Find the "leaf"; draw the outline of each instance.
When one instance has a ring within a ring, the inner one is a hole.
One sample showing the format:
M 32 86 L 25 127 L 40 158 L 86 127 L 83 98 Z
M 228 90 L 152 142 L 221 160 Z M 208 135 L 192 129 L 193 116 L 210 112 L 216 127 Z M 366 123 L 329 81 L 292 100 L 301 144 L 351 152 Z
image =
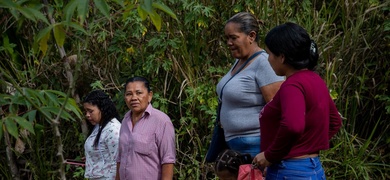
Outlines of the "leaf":
M 60 91 L 54 90 L 46 90 L 47 93 L 49 93 L 63 97 L 64 97 L 68 96 L 64 93 Z
M 16 8 L 22 15 L 28 19 L 32 20 L 32 21 L 36 22 L 36 20 L 34 16 L 33 17 L 32 13 L 29 8 L 21 7 L 20 6 Z
M 30 13 L 32 13 L 35 18 L 40 20 L 44 22 L 48 25 L 50 24 L 46 17 L 38 10 L 31 8 L 29 8 Z
M 42 51 L 43 55 L 45 55 L 47 51 L 48 47 L 48 44 L 47 43 L 50 37 L 50 33 L 47 33 L 44 37 L 43 36 L 39 42 L 39 50 Z
M 70 98 L 69 98 L 67 103 L 66 105 L 66 109 L 72 112 L 80 119 L 82 118 L 81 115 L 82 111 L 81 110 L 74 99 Z
M 23 118 L 18 116 L 14 116 L 13 119 L 23 128 L 34 134 L 35 134 L 34 129 L 32 123 Z
M 144 0 L 142 4 L 141 5 L 144 10 L 147 11 L 148 14 L 154 13 L 153 12 L 152 0 Z
M 147 17 L 147 12 L 140 6 L 138 6 L 137 9 L 139 15 L 142 21 L 146 19 Z
M 27 119 L 30 123 L 34 122 L 34 121 L 36 117 L 37 110 L 32 110 L 28 112 L 23 115 L 22 117 Z
M 40 31 L 39 32 L 37 36 L 36 41 L 39 41 L 46 36 L 48 35 L 46 34 L 50 34 L 51 29 L 52 31 L 53 26 L 51 25 L 45 28 Z
M 4 117 L 5 127 L 7 132 L 13 136 L 13 137 L 18 138 L 18 131 L 17 126 L 15 122 L 12 118 L 6 117 L 5 119 Z
M 88 35 L 87 31 L 81 26 L 76 23 L 72 22 L 69 23 L 63 22 L 66 23 L 67 26 L 74 28 L 74 29 L 82 32 Z
M 46 104 L 46 105 L 53 106 L 59 106 L 59 104 L 58 99 L 56 95 L 47 91 L 45 91 L 45 98 L 46 96 L 48 100 Z
M 123 8 L 125 8 L 125 5 L 123 0 L 112 0 L 118 4 Z
M 65 7 L 64 10 L 65 18 L 67 22 L 71 22 L 71 19 L 78 4 L 78 0 L 74 0 L 70 1 Z
M 99 10 L 100 10 L 102 14 L 106 16 L 108 18 L 110 18 L 110 8 L 106 2 L 107 1 L 99 0 L 94 0 L 94 3 Z
M 78 18 L 80 18 L 80 24 L 83 24 L 85 19 L 86 19 L 88 12 L 88 6 L 89 0 L 78 0 L 77 11 L 78 9 L 77 14 L 78 12 Z
M 40 43 L 39 44 L 39 48 L 43 53 L 43 55 L 45 55 L 47 51 L 48 47 L 48 44 L 47 43 L 50 37 L 50 33 L 53 27 L 51 24 L 50 26 L 49 26 L 45 28 L 40 31 L 39 32 L 36 38 L 36 42 Z
M 59 47 L 63 47 L 65 40 L 65 31 L 62 24 L 56 24 L 54 27 L 53 32 L 54 30 L 54 35 L 56 42 Z
M 5 94 L 0 94 L 0 106 L 7 105 L 11 103 L 10 100 L 12 97 L 11 95 Z M 1 139 L 1 135 L 0 137 Z
M 169 15 L 173 18 L 177 20 L 178 20 L 176 15 L 175 14 L 169 7 L 164 4 L 158 2 L 154 2 L 153 5 L 153 7 L 159 9 L 163 11 Z
M 15 3 L 11 0 L 1 0 L 0 3 L 0 7 L 3 8 L 11 8 L 9 9 L 14 8 L 14 9 L 19 5 Z
M 150 16 L 153 23 L 157 30 L 158 31 L 162 30 L 161 29 L 162 20 L 160 16 L 161 15 L 158 15 L 156 11 L 153 10 L 153 13 L 148 15 Z

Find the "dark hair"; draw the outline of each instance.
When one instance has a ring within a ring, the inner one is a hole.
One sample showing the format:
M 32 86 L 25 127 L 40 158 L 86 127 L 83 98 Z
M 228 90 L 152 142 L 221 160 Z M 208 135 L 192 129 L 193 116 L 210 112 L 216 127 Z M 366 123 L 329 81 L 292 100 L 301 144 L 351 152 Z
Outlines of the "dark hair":
M 285 63 L 290 65 L 294 68 L 299 70 L 300 69 L 308 68 L 309 70 L 313 70 L 317 64 L 319 56 L 317 47 L 316 43 L 312 40 L 306 30 L 300 26 L 294 23 L 289 22 L 275 27 L 269 31 L 265 38 L 265 43 L 267 47 L 271 52 L 277 56 L 284 55 L 285 59 Z
M 119 115 L 114 103 L 113 102 L 108 95 L 101 90 L 94 90 L 84 97 L 82 103 L 89 103 L 98 107 L 101 112 L 101 119 L 99 125 L 100 125 L 98 133 L 94 141 L 94 145 L 92 146 L 96 147 L 98 145 L 100 137 L 102 131 L 109 121 L 111 121 L 115 117 L 118 121 L 119 119 Z
M 239 24 L 241 32 L 242 32 L 248 35 L 251 31 L 253 31 L 257 34 L 256 35 L 255 41 L 258 42 L 259 38 L 259 26 L 260 26 L 258 21 L 254 15 L 248 12 L 240 12 L 231 17 L 226 23 L 227 24 L 231 22 Z
M 218 155 L 216 160 L 215 167 L 215 172 L 217 172 L 227 170 L 231 173 L 236 175 L 237 176 L 238 176 L 239 166 L 243 164 L 250 164 L 252 159 L 251 158 L 250 154 L 242 154 L 237 151 L 229 149 L 226 149 Z
M 129 83 L 138 81 L 143 82 L 145 87 L 147 88 L 148 92 L 151 92 L 150 84 L 148 80 L 144 77 L 138 76 L 134 76 L 136 77 L 129 78 L 126 82 L 124 86 L 125 91 L 126 89 L 126 87 L 128 84 Z

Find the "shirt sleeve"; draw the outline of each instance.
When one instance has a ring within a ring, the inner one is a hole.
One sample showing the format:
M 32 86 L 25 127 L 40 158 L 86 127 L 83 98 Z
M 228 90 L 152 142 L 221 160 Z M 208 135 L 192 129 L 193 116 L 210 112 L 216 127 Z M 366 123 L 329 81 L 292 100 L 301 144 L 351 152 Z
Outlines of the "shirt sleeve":
M 276 162 L 281 160 L 285 156 L 289 153 L 293 145 L 304 131 L 305 125 L 305 113 L 306 107 L 305 102 L 304 95 L 300 88 L 294 85 L 288 85 L 279 90 L 280 98 L 284 100 L 281 103 L 281 119 L 280 126 L 277 132 L 276 136 L 274 140 L 270 146 L 265 152 L 265 156 L 268 161 L 272 162 Z
M 259 64 L 255 76 L 258 87 L 260 88 L 267 85 L 284 80 L 284 77 L 282 76 L 277 76 L 275 72 L 272 68 L 268 60 L 268 55 L 267 55 L 264 53 L 263 52 L 260 56 Z
M 336 134 L 342 125 L 342 123 L 340 115 L 335 105 L 335 104 L 331 98 L 329 98 L 330 112 L 330 119 L 329 128 L 329 132 L 328 136 L 329 140 Z
M 161 134 L 160 138 L 159 149 L 159 155 L 161 160 L 161 164 L 174 163 L 175 163 L 176 157 L 175 138 L 175 133 L 174 128 L 170 120 L 165 122 L 164 123 L 160 130 L 160 133 L 157 134 Z

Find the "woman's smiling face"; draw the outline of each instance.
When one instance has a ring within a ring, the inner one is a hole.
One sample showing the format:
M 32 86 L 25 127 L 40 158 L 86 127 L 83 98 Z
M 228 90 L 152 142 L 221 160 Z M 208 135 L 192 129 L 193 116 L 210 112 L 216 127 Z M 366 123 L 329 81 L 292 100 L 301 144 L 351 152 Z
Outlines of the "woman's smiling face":
M 237 59 L 242 59 L 246 60 L 250 55 L 251 51 L 250 44 L 251 41 L 249 35 L 248 35 L 240 30 L 240 24 L 232 22 L 230 22 L 225 25 L 225 35 L 228 47 L 231 52 L 233 57 Z

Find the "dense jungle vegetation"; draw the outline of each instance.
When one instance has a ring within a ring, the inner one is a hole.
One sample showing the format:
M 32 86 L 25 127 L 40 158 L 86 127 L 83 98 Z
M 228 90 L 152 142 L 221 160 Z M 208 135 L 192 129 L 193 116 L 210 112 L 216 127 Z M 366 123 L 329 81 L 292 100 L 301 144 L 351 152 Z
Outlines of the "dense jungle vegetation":
M 316 70 L 325 80 L 343 118 L 343 127 L 331 142 L 331 149 L 320 153 L 328 179 L 390 179 L 390 94 L 389 90 L 390 76 L 390 24 L 389 15 L 390 5 L 388 0 L 300 0 L 235 0 L 231 1 L 215 0 L 115 0 L 109 1 L 87 0 L 0 0 L 0 7 L 0 114 L 1 118 L 0 129 L 0 179 L 83 179 L 83 168 L 63 164 L 65 158 L 83 158 L 83 147 L 86 131 L 86 125 L 79 100 L 92 89 L 101 89 L 110 94 L 122 116 L 128 111 L 123 99 L 123 84 L 127 78 L 136 75 L 144 76 L 151 80 L 154 93 L 153 105 L 170 115 L 176 130 L 177 160 L 175 167 L 175 179 L 217 179 L 213 173 L 212 164 L 205 163 L 204 159 L 211 136 L 217 101 L 215 87 L 218 81 L 228 70 L 234 61 L 227 49 L 223 31 L 225 21 L 237 12 L 246 11 L 252 12 L 262 23 L 260 37 L 264 38 L 268 30 L 277 25 L 290 20 L 303 26 L 317 43 L 320 50 L 320 63 Z

